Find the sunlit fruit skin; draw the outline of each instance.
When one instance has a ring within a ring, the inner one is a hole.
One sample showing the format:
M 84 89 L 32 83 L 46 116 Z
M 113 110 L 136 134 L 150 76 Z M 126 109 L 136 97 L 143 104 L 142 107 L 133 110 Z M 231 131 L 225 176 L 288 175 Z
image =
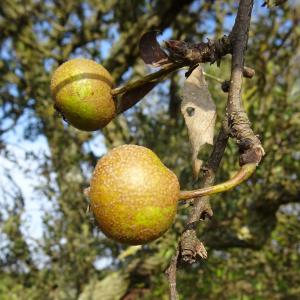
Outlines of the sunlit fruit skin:
M 173 222 L 176 212 L 180 189 L 178 180 L 175 174 L 162 164 L 159 158 L 149 149 L 141 146 L 133 145 L 124 145 L 113 149 L 106 155 L 99 160 L 94 171 L 91 181 L 89 197 L 91 202 L 91 207 L 99 226 L 106 236 L 119 242 L 133 245 L 144 244 L 156 239 L 165 233 Z
M 113 84 L 113 79 L 107 70 L 101 65 L 91 60 L 85 59 L 73 59 L 64 63 L 55 70 L 51 80 L 51 93 L 55 103 L 55 107 L 64 117 L 69 123 L 80 130 L 91 131 L 97 130 L 107 125 L 114 117 L 116 113 L 116 108 L 114 100 L 112 96 L 111 91 Z

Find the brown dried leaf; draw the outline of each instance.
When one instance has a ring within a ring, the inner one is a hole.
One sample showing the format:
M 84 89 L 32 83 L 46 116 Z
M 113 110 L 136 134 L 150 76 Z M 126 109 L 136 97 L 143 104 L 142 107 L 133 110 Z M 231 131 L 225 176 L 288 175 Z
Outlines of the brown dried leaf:
M 143 60 L 145 63 L 154 67 L 159 67 L 163 65 L 171 62 L 168 56 L 157 41 L 156 38 L 159 33 L 159 31 L 151 31 L 144 34 L 143 34 L 141 38 L 139 43 L 140 55 Z
M 119 99 L 118 100 L 118 114 L 119 114 L 125 111 L 133 106 L 137 103 L 150 91 L 160 82 L 158 81 L 154 82 L 147 82 L 142 85 L 138 87 L 128 91 L 121 95 Z
M 165 46 L 169 54 L 173 59 L 178 60 L 176 59 L 181 59 L 185 57 L 187 52 L 189 48 L 187 43 L 183 41 L 173 40 L 169 40 L 165 41 Z
M 198 66 L 185 81 L 181 94 L 182 100 L 181 107 L 181 111 L 184 117 L 187 127 L 192 150 L 193 171 L 196 178 L 197 178 L 202 164 L 202 161 L 197 158 L 200 149 L 205 143 L 213 145 L 213 140 L 216 115 L 216 107 L 212 99 L 206 82 L 203 73 L 202 67 Z

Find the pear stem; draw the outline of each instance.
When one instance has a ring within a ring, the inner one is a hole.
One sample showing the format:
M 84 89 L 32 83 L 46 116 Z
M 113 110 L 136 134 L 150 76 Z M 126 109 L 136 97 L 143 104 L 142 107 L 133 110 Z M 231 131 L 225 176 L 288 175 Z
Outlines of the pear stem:
M 199 197 L 210 195 L 227 191 L 235 187 L 240 184 L 246 180 L 253 174 L 256 169 L 257 165 L 256 163 L 250 163 L 243 165 L 234 176 L 227 181 L 224 182 L 213 186 L 207 187 L 200 189 L 188 191 L 180 191 L 179 201 L 180 200 L 186 200 L 194 198 Z

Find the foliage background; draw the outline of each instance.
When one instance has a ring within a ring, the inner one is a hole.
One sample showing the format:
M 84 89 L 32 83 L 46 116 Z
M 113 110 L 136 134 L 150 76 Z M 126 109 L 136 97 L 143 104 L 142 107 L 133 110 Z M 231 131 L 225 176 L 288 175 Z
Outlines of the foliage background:
M 196 42 L 228 34 L 233 23 L 237 5 L 235 1 L 109 0 L 62 1 L 58 0 L 2 0 L 0 7 L 0 152 L 1 156 L 0 211 L 0 299 L 167 299 L 167 284 L 163 273 L 174 251 L 188 213 L 188 207 L 180 206 L 174 227 L 160 239 L 129 255 L 126 247 L 105 238 L 94 225 L 92 217 L 86 213 L 87 201 L 81 191 L 86 187 L 97 159 L 109 148 L 126 143 L 135 143 L 150 147 L 179 177 L 183 188 L 191 187 L 192 177 L 188 139 L 182 118 L 179 113 L 179 92 L 184 79 L 183 71 L 173 75 L 153 91 L 139 104 L 119 117 L 101 132 L 89 133 L 79 131 L 65 124 L 54 111 L 49 89 L 50 76 L 54 68 L 68 59 L 76 57 L 90 58 L 102 63 L 112 74 L 118 86 L 130 78 L 136 78 L 153 71 L 144 66 L 138 54 L 138 41 L 143 32 L 153 29 L 162 30 L 164 39 L 171 38 Z M 249 181 L 233 191 L 213 197 L 214 219 L 207 224 L 199 226 L 199 235 L 208 247 L 209 258 L 192 266 L 181 266 L 178 275 L 178 287 L 181 299 L 300 299 L 300 293 L 300 205 L 300 129 L 300 70 L 300 37 L 299 14 L 296 10 L 297 1 L 290 1 L 282 7 L 267 9 L 258 0 L 255 5 L 246 60 L 246 64 L 256 69 L 256 77 L 244 81 L 243 98 L 255 131 L 260 135 L 267 154 L 257 173 Z M 227 179 L 237 167 L 236 145 L 229 143 L 217 180 Z M 224 112 L 226 97 L 218 83 L 208 79 L 211 92 L 217 104 L 219 122 Z M 229 79 L 230 57 L 222 59 L 221 68 L 207 64 L 206 71 L 223 79 Z M 206 159 L 210 147 L 201 154 Z

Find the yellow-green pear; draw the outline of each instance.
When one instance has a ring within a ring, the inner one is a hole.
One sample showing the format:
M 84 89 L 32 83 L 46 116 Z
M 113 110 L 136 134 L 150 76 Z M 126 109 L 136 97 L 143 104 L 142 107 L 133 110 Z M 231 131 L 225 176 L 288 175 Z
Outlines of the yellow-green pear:
M 177 204 L 179 200 L 185 200 L 214 194 L 229 190 L 248 179 L 253 173 L 258 165 L 254 162 L 243 165 L 229 180 L 215 185 L 189 191 L 180 191 L 180 186 L 176 175 L 163 164 L 153 151 L 147 148 L 135 145 L 124 145 L 115 148 L 99 160 L 94 171 L 87 194 L 89 196 L 92 210 L 99 226 L 105 235 L 119 242 L 134 245 L 147 243 L 156 239 L 164 234 L 172 224 L 177 210 Z
M 73 59 L 64 63 L 57 68 L 53 74 L 51 81 L 51 93 L 55 103 L 55 107 L 71 125 L 81 130 L 92 131 L 102 128 L 108 124 L 114 117 L 116 113 L 116 106 L 113 98 L 111 92 L 113 85 L 113 80 L 109 72 L 101 65 L 91 60 L 85 59 Z
M 113 149 L 98 161 L 91 180 L 89 195 L 91 203 L 91 208 L 99 226 L 106 236 L 119 242 L 134 245 L 147 243 L 156 239 L 165 233 L 171 225 L 176 214 L 177 205 L 180 189 L 178 180 L 175 174 L 166 167 L 155 154 L 149 149 L 141 146 L 133 145 L 124 145 Z

